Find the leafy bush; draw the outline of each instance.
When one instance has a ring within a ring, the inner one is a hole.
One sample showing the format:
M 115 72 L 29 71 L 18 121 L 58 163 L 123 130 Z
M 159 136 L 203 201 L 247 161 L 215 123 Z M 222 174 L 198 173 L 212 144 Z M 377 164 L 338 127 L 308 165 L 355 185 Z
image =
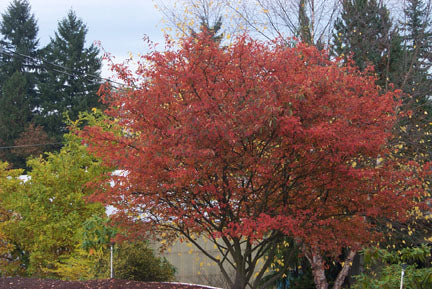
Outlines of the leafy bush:
M 114 263 L 115 277 L 119 279 L 124 279 L 140 281 L 171 281 L 174 279 L 175 269 L 165 258 L 156 257 L 152 249 L 148 247 L 147 243 L 142 241 L 136 242 L 125 242 L 119 245 L 116 251 L 115 256 Z
M 399 288 L 401 275 L 402 264 L 407 264 L 404 280 L 404 288 L 417 289 L 428 289 L 432 288 L 432 269 L 430 259 L 430 248 L 425 245 L 412 248 L 406 248 L 396 251 L 391 251 L 375 248 L 368 249 L 363 252 L 366 269 L 366 272 L 355 277 L 356 282 L 352 288 L 357 289 L 388 289 Z

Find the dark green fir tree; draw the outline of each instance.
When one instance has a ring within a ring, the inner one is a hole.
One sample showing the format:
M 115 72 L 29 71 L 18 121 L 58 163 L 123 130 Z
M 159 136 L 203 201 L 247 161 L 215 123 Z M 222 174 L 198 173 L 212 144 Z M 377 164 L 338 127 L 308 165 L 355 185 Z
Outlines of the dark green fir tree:
M 0 26 L 0 32 L 2 37 L 1 42 L 1 46 L 4 50 L 1 57 L 0 80 L 4 82 L 5 78 L 9 78 L 15 71 L 26 72 L 34 68 L 34 64 L 27 56 L 33 57 L 37 56 L 38 39 L 37 38 L 38 28 L 34 14 L 31 13 L 31 8 L 29 2 L 25 0 L 14 0 L 2 15 Z
M 45 69 L 45 73 L 40 88 L 42 101 L 41 102 L 41 113 L 38 119 L 38 124 L 42 125 L 50 136 L 58 140 L 62 139 L 63 134 L 67 131 L 64 122 L 64 115 L 67 114 L 72 119 L 76 119 L 80 111 L 88 111 L 95 107 L 99 107 L 97 92 L 100 84 L 101 57 L 99 57 L 99 49 L 92 44 L 86 47 L 86 36 L 88 29 L 84 22 L 76 15 L 74 11 L 69 11 L 66 17 L 58 22 L 58 28 L 50 42 L 43 50 L 43 56 L 47 63 Z M 53 62 L 55 65 L 48 64 Z
M 379 79 L 378 83 L 383 89 L 387 89 L 390 82 L 394 83 L 396 79 L 391 79 L 397 76 L 401 66 L 400 62 L 401 52 L 401 39 L 391 21 L 388 10 L 384 4 L 380 1 L 372 0 L 342 0 L 342 11 L 340 16 L 335 23 L 333 35 L 333 45 L 332 54 L 336 56 L 341 56 L 346 58 L 350 56 L 357 66 L 362 70 L 368 66 L 373 65 Z
M 31 12 L 31 8 L 29 2 L 25 0 L 13 0 L 1 16 L 0 21 L 0 123 L 0 145 L 5 146 L 10 146 L 14 145 L 15 141 L 29 124 L 32 120 L 32 115 L 38 106 L 37 85 L 37 68 L 32 58 L 37 56 L 38 39 L 37 38 L 38 27 L 34 16 Z M 1 150 L 0 159 L 13 163 L 15 167 L 21 167 L 25 162 L 25 156 L 15 156 L 11 149 Z
M 421 0 L 407 0 L 404 10 L 404 20 L 401 24 L 401 28 L 403 35 L 404 44 L 403 71 L 405 71 L 401 87 L 405 92 L 409 93 L 416 98 L 427 98 L 432 89 L 432 84 L 429 71 L 432 66 L 432 38 L 431 23 L 429 17 L 429 12 L 425 2 Z
M 431 156 L 430 152 L 432 149 L 432 105 L 431 99 L 432 93 L 432 80 L 431 76 L 432 62 L 432 30 L 428 7 L 424 1 L 420 0 L 406 0 L 404 10 L 404 18 L 401 24 L 401 30 L 403 37 L 403 45 L 404 51 L 402 59 L 403 67 L 401 75 L 400 87 L 404 93 L 403 98 L 401 121 L 399 122 L 400 142 L 400 153 L 418 161 L 431 161 Z
M 200 31 L 198 32 L 206 32 L 210 34 L 212 38 L 215 42 L 219 43 L 222 41 L 223 35 L 220 30 L 221 30 L 223 22 L 222 21 L 222 17 L 217 18 L 214 22 L 215 23 L 211 24 L 209 19 L 201 16 L 200 21 Z M 198 33 L 195 30 L 191 29 L 191 35 L 192 37 L 196 37 Z
M 17 71 L 3 84 L 0 102 L 0 142 L 2 147 L 9 147 L 14 145 L 17 138 L 18 138 L 30 121 L 32 116 L 30 103 L 27 97 L 28 85 L 23 73 Z M 19 157 L 12 153 L 12 148 L 8 148 L 0 150 L 0 159 L 3 161 L 7 161 L 17 167 L 24 167 L 25 163 L 25 157 Z

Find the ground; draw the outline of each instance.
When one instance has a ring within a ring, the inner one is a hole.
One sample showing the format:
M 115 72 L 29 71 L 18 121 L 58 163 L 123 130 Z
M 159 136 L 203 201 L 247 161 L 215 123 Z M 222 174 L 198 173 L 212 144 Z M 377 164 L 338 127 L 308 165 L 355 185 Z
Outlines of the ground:
M 175 283 L 142 282 L 112 279 L 103 280 L 81 281 L 63 281 L 57 280 L 37 279 L 29 278 L 14 277 L 10 278 L 0 278 L 0 289 L 44 289 L 48 288 L 63 289 L 137 289 L 216 289 L 218 288 L 204 286 Z

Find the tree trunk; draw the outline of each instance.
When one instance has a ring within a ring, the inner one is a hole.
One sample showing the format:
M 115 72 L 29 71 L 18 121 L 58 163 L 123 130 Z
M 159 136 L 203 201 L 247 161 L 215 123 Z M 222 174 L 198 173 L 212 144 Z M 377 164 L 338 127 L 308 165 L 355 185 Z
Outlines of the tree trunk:
M 328 289 L 328 283 L 326 279 L 325 272 L 325 266 L 324 261 L 321 255 L 318 250 L 315 248 L 305 254 L 311 265 L 312 272 L 316 289 Z
M 353 262 L 356 252 L 355 250 L 349 250 L 348 255 L 346 258 L 346 259 L 343 264 L 342 268 L 338 275 L 336 280 L 333 286 L 333 289 L 338 289 L 342 288 L 344 281 L 348 274 Z
M 247 284 L 246 285 L 245 279 L 245 275 L 240 272 L 237 271 L 236 274 L 235 278 L 234 283 L 231 289 L 245 289 Z

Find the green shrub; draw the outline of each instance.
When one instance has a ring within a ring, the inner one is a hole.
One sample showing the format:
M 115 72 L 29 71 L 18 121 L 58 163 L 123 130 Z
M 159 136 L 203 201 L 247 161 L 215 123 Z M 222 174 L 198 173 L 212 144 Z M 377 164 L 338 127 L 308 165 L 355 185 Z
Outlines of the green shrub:
M 156 257 L 152 249 L 148 247 L 147 243 L 142 241 L 136 242 L 126 242 L 119 244 L 116 250 L 114 262 L 115 278 L 139 281 L 171 281 L 174 279 L 175 269 L 165 258 Z

